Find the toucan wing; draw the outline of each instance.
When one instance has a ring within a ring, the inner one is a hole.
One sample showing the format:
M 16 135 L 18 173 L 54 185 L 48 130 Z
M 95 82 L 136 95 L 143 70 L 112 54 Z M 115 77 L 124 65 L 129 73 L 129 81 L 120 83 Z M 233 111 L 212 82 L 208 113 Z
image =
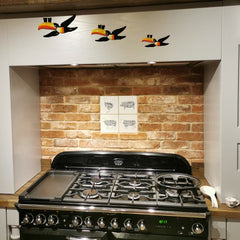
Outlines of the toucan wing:
M 159 39 L 158 42 L 162 42 L 161 43 L 165 41 L 165 40 L 169 38 L 170 35 L 167 36 Z
M 62 22 L 60 26 L 62 27 L 66 27 L 71 24 L 74 19 L 75 19 L 76 15 L 73 15 L 73 16 L 69 18 L 63 22 Z
M 126 26 L 123 27 L 118 29 L 113 30 L 112 33 L 112 34 L 116 36 L 117 35 L 123 31 L 125 30 Z
M 153 43 L 154 44 L 149 44 L 144 47 L 153 47 L 157 46 Z
M 51 37 L 59 35 L 59 32 L 57 31 L 53 31 L 45 35 L 43 36 L 45 37 Z
M 99 42 L 108 41 L 110 39 L 107 37 L 102 37 L 96 40 L 95 41 Z

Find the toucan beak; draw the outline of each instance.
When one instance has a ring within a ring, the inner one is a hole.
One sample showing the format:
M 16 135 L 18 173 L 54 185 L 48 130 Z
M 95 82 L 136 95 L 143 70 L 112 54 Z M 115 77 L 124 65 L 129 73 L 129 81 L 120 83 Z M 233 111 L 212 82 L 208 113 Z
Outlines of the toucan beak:
M 38 30 L 43 29 L 56 30 L 56 28 L 53 23 L 47 22 L 46 22 L 39 24 L 38 29 Z
M 154 39 L 152 38 L 145 37 L 147 38 L 143 38 L 142 41 L 143 42 L 147 42 L 154 43 Z
M 106 32 L 107 31 L 99 28 L 98 29 L 94 29 L 91 34 L 96 34 L 100 35 L 107 36 Z

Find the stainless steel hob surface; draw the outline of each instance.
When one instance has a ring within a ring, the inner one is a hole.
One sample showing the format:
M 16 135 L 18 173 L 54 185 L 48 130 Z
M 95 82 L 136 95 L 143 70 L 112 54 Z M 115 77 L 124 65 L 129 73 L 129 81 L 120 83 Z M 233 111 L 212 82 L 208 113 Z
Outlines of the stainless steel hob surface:
M 162 173 L 146 171 L 137 171 L 97 170 L 67 171 L 51 170 L 41 179 L 37 185 L 30 189 L 20 196 L 20 200 L 31 201 L 37 200 L 54 202 L 58 202 L 72 204 L 92 204 L 108 206 L 120 206 L 130 207 L 134 206 L 145 207 L 163 207 L 163 206 L 176 208 L 187 207 L 193 207 L 195 208 L 206 207 L 204 199 L 198 188 L 200 181 L 192 176 L 187 174 L 173 173 Z

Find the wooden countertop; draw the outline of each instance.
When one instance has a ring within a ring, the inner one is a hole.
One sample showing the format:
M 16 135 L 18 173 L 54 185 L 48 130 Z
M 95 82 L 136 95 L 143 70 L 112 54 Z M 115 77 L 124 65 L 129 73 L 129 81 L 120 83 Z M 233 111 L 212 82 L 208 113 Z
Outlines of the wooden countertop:
M 33 178 L 28 182 L 19 190 L 14 194 L 0 194 L 0 208 L 11 208 L 11 209 L 15 208 L 15 203 L 19 202 L 18 201 L 18 196 L 40 177 L 46 172 L 42 171 Z M 231 218 L 240 219 L 240 206 L 239 206 L 235 208 L 230 208 L 225 205 L 227 204 L 220 204 L 219 202 L 219 208 L 212 208 L 211 206 L 211 202 L 209 198 L 204 199 L 206 200 L 207 205 L 212 217 L 227 218 Z M 205 178 L 198 176 L 199 170 L 195 175 L 193 170 L 193 175 L 197 177 L 201 180 L 202 184 L 203 185 L 204 185 L 208 184 Z
M 32 184 L 43 175 L 46 171 L 42 171 L 39 173 L 30 180 L 14 194 L 0 194 L 0 208 L 15 208 L 15 203 L 19 202 L 18 201 L 18 196 L 24 191 Z

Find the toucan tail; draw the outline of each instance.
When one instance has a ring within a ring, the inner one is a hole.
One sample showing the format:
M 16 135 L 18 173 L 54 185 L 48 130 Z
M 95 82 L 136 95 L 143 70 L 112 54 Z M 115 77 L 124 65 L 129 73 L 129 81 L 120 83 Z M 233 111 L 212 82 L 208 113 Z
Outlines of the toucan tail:
M 66 28 L 68 29 L 64 32 L 71 32 L 77 29 L 79 27 L 73 27 L 71 28 Z
M 163 41 L 160 45 L 160 46 L 164 46 L 169 45 L 169 43 L 165 43 Z
M 114 40 L 115 39 L 116 40 L 120 40 L 126 37 L 127 36 L 115 36 Z

